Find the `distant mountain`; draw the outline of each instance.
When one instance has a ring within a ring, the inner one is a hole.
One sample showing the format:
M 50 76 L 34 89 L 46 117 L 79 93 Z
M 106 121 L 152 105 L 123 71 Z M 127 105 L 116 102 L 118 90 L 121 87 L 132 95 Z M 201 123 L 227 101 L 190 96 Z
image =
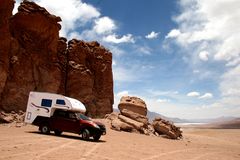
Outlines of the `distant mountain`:
M 220 123 L 219 126 L 219 127 L 224 128 L 225 128 L 240 129 L 240 118 L 236 118 L 234 119 Z
M 168 117 L 158 113 L 154 112 L 148 110 L 147 115 L 148 118 L 151 123 L 155 118 L 159 117 L 172 122 L 175 123 L 200 123 L 221 124 L 234 123 L 238 123 L 240 120 L 240 118 L 234 117 L 230 117 L 230 116 L 228 117 L 224 116 L 216 118 L 209 119 L 205 118 L 207 119 L 184 119 L 173 117 Z M 114 112 L 119 112 L 119 110 L 114 108 Z
M 155 112 L 149 111 L 148 110 L 147 117 L 150 119 L 148 120 L 152 122 L 155 118 L 159 117 L 172 122 L 177 123 L 187 123 L 191 122 L 185 119 L 176 118 L 168 117 L 167 117 Z
M 120 112 L 119 109 L 113 108 L 113 112 L 115 112 L 119 113 Z
M 221 121 L 209 123 L 203 126 L 205 127 L 212 128 L 227 129 L 240 129 L 240 118 L 234 118 L 234 119 L 223 121 L 221 118 Z
M 190 121 L 183 119 L 177 118 L 173 118 L 167 117 L 155 112 L 152 112 L 148 110 L 147 115 L 148 118 L 151 123 L 155 118 L 159 117 L 172 122 L 177 123 L 187 123 Z M 114 108 L 113 107 L 113 111 L 116 112 L 120 112 L 118 109 Z
M 189 119 L 190 122 L 197 123 L 214 123 L 221 122 L 230 121 L 235 119 L 238 117 L 233 117 L 227 116 L 229 117 L 223 116 L 216 118 L 202 119 Z

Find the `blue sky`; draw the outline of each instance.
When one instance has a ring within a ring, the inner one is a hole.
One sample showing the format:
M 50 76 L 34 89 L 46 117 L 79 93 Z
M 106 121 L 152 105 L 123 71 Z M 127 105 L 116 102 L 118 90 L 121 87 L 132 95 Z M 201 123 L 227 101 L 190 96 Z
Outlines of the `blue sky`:
M 113 53 L 113 63 L 114 85 L 115 102 L 114 107 L 116 108 L 120 98 L 124 95 L 137 96 L 143 99 L 146 103 L 149 110 L 157 112 L 166 116 L 184 118 L 212 118 L 222 116 L 240 116 L 240 10 L 240 1 L 236 0 L 220 0 L 216 1 L 202 0 L 117 0 L 70 0 L 66 1 L 58 0 L 34 0 L 39 4 L 44 7 L 50 12 L 61 17 L 63 21 L 62 26 L 61 35 L 69 39 L 74 38 L 82 39 L 88 41 L 97 40 Z

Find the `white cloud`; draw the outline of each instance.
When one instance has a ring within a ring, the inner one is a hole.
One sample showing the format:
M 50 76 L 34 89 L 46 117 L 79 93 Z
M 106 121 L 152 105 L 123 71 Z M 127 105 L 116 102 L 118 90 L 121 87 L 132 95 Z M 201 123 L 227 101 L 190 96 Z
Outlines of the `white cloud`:
M 137 81 L 138 79 L 138 75 L 134 75 L 135 71 L 135 69 L 131 68 L 126 68 L 119 66 L 115 66 L 117 67 L 113 67 L 113 78 L 115 82 L 130 82 Z
M 193 70 L 193 73 L 198 74 L 196 73 L 200 73 L 200 71 L 198 70 Z
M 180 0 L 179 2 L 181 10 L 181 14 L 175 17 L 174 20 L 177 23 L 179 27 L 170 31 L 166 38 L 172 38 L 165 41 L 168 42 L 173 41 L 187 53 L 188 61 L 191 65 L 195 65 L 193 69 L 200 69 L 202 74 L 204 69 L 210 73 L 208 77 L 215 77 L 215 82 L 219 87 L 220 95 L 219 99 L 215 99 L 216 102 L 209 106 L 218 106 L 219 111 L 213 110 L 217 113 L 237 115 L 233 110 L 239 110 L 240 100 L 239 101 L 240 93 L 240 45 L 240 11 L 239 13 L 240 4 L 240 0 L 220 0 L 216 1 L 202 0 Z M 210 52 L 212 59 L 208 66 L 200 66 L 199 60 L 205 61 L 209 60 Z M 207 93 L 197 97 L 207 98 L 208 97 L 213 98 L 213 95 Z M 213 73 L 218 73 L 218 76 L 213 76 Z M 219 71 L 220 68 L 222 72 L 222 77 Z
M 88 22 L 92 21 L 92 20 L 97 18 L 101 15 L 97 8 L 80 0 L 70 0 L 66 1 L 60 0 L 32 0 L 35 2 L 39 5 L 45 8 L 49 12 L 57 16 L 61 16 L 62 22 L 60 22 L 62 27 L 60 31 L 60 36 L 67 37 L 73 37 L 73 35 L 79 36 L 80 34 L 75 31 L 77 27 L 85 25 Z M 13 13 L 15 14 L 17 12 L 17 8 L 22 0 L 17 0 L 14 9 Z
M 152 49 L 146 46 L 141 46 L 143 47 L 139 46 L 137 48 L 137 52 L 144 53 L 142 54 L 150 55 L 152 51 Z
M 100 15 L 100 13 L 95 7 L 80 0 L 70 0 L 66 1 L 60 0 L 35 0 L 35 2 L 41 6 L 46 8 L 50 13 L 61 17 L 62 21 L 61 23 L 62 27 L 60 34 L 62 36 L 67 36 L 79 26 L 83 25 L 87 22 L 91 21 L 95 18 L 98 18 Z
M 231 67 L 235 66 L 239 64 L 240 64 L 240 57 L 236 58 L 233 60 L 227 63 L 226 66 Z
M 118 65 L 117 64 L 115 60 L 112 60 L 112 65 L 114 66 Z
M 177 43 L 185 47 L 190 47 L 198 42 L 197 46 L 201 47 L 204 46 L 203 50 L 208 50 L 213 52 L 213 56 L 215 60 L 232 61 L 237 57 L 240 57 L 240 11 L 239 13 L 240 4 L 239 0 L 231 0 L 227 1 L 221 0 L 217 1 L 201 0 L 194 0 L 190 1 L 186 0 L 180 0 L 180 4 L 182 9 L 182 13 L 174 19 L 179 25 L 179 29 L 174 29 L 170 31 L 166 38 L 176 38 Z M 195 52 L 199 50 L 199 48 L 194 48 Z
M 226 96 L 239 97 L 240 97 L 240 65 L 237 66 L 233 68 L 232 68 L 225 73 L 223 74 L 221 83 L 220 84 L 220 89 L 222 93 L 222 95 L 226 97 Z
M 205 51 L 201 51 L 199 54 L 199 58 L 203 61 L 208 61 L 209 56 L 208 58 L 209 55 L 209 52 Z
M 21 0 L 15 0 L 14 9 L 13 10 L 13 14 L 16 14 L 18 10 L 17 9 L 20 4 Z
M 194 92 L 190 92 L 186 95 L 189 97 L 196 97 L 200 96 L 200 93 L 195 91 Z
M 216 118 L 222 116 L 234 116 L 239 117 L 240 110 L 240 106 L 234 108 L 232 107 L 224 107 L 226 106 L 222 105 L 223 103 L 226 105 L 231 104 L 230 99 L 226 99 L 220 103 L 219 102 L 211 104 L 200 104 L 200 105 L 193 103 L 195 104 L 189 103 L 191 104 L 185 102 L 186 95 L 179 95 L 179 93 L 174 91 L 155 91 L 151 90 L 153 91 L 147 93 L 147 95 L 143 93 L 138 92 L 137 94 L 132 93 L 130 94 L 138 97 L 144 100 L 147 105 L 148 110 L 159 113 L 165 116 L 172 117 L 176 117 L 186 119 L 207 118 Z M 115 101 L 116 103 L 114 105 L 116 109 L 119 102 L 119 97 L 115 96 Z M 165 98 L 165 96 L 166 95 L 171 95 L 175 93 L 176 95 L 174 96 L 179 96 L 181 97 L 177 97 Z M 163 95 L 164 97 L 164 98 L 158 98 L 159 96 L 158 95 Z M 236 100 L 240 101 L 240 99 L 236 97 Z M 179 99 L 177 101 L 173 100 L 175 99 Z M 157 96 L 156 97 L 153 95 L 157 95 Z M 153 93 L 155 94 L 151 94 L 151 92 Z M 204 102 L 206 101 L 201 101 Z
M 107 46 L 110 50 L 112 53 L 113 54 L 117 56 L 121 56 L 125 54 L 126 54 L 126 52 L 117 46 L 112 45 L 108 45 L 110 46 Z
M 131 34 L 123 35 L 122 37 L 118 38 L 119 37 L 115 34 L 110 34 L 112 35 L 109 35 L 103 38 L 104 41 L 114 43 L 118 43 L 116 44 L 121 43 L 133 43 L 135 42 L 133 36 Z
M 186 95 L 189 97 L 196 97 L 200 99 L 208 99 L 213 98 L 213 97 L 212 93 L 206 93 L 202 95 L 198 92 L 194 91 L 195 92 L 190 92 Z
M 148 110 L 152 111 L 157 112 L 165 116 L 172 117 L 176 117 L 186 119 L 206 118 L 217 118 L 217 117 L 229 115 L 234 116 L 239 116 L 240 111 L 240 107 L 232 108 L 228 108 L 217 105 L 219 104 L 209 105 L 199 105 L 195 104 L 193 105 L 185 103 L 182 103 L 182 101 L 180 101 L 176 103 L 171 101 L 167 103 L 162 103 L 157 101 L 157 99 L 141 96 L 140 97 L 146 102 Z
M 118 92 L 117 95 L 116 93 L 117 97 L 121 98 L 123 96 L 128 96 L 129 94 L 129 92 L 127 91 L 120 91 L 122 92 Z
M 167 96 L 176 95 L 180 93 L 177 91 L 166 91 L 152 90 L 148 90 L 148 93 L 152 96 Z
M 111 18 L 104 16 L 106 17 L 102 17 L 95 20 L 95 25 L 93 29 L 96 33 L 100 34 L 113 33 L 111 32 L 117 28 L 115 23 Z
M 168 99 L 157 99 L 157 102 L 162 103 L 167 103 L 171 101 Z
M 73 31 L 69 33 L 68 36 L 69 39 L 78 38 L 76 39 L 81 39 L 81 36 L 79 32 Z
M 152 31 L 152 32 L 145 36 L 145 38 L 149 39 L 153 39 L 157 38 L 160 33 L 158 32 L 156 32 Z
M 205 93 L 205 94 L 199 97 L 199 99 L 209 99 L 213 98 L 213 97 L 212 93 Z
M 181 34 L 180 30 L 176 29 L 172 29 L 165 38 L 173 38 L 177 37 Z

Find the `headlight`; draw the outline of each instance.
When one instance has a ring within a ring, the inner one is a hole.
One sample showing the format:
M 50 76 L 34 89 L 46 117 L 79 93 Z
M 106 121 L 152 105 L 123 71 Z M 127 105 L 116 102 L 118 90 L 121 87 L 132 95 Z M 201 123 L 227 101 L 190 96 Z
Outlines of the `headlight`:
M 100 129 L 100 128 L 96 123 L 92 123 L 94 127 Z

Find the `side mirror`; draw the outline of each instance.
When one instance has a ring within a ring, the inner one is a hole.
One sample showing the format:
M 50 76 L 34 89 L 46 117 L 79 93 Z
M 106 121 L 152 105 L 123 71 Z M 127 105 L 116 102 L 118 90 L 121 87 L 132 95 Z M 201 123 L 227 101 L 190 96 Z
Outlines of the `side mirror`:
M 69 118 L 72 119 L 77 119 L 77 118 L 76 114 L 69 114 Z

